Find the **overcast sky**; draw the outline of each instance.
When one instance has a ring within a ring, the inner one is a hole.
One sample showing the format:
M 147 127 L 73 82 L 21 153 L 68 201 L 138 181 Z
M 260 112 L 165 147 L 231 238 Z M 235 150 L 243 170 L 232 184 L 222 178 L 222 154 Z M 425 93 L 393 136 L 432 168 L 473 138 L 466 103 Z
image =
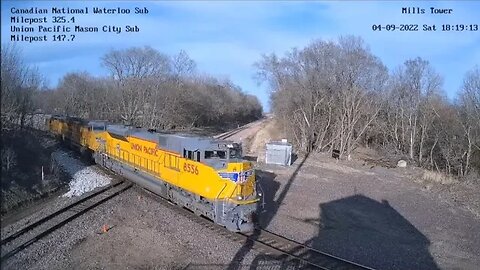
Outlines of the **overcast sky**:
M 273 52 L 282 55 L 293 47 L 302 48 L 315 39 L 334 40 L 339 36 L 352 34 L 362 37 L 376 56 L 391 70 L 408 59 L 419 56 L 429 61 L 437 72 L 444 77 L 444 88 L 450 98 L 454 98 L 461 85 L 465 73 L 480 63 L 480 31 L 441 31 L 441 24 L 480 25 L 480 1 L 441 1 L 437 2 L 401 1 L 359 1 L 355 2 L 325 1 L 293 2 L 283 1 L 211 2 L 195 1 L 183 2 L 149 1 L 2 1 L 1 33 L 2 45 L 10 41 L 12 8 L 26 8 L 35 7 L 48 9 L 47 20 L 52 21 L 51 7 L 89 8 L 89 15 L 75 15 L 75 25 L 100 27 L 100 33 L 70 33 L 77 35 L 73 42 L 15 42 L 22 50 L 27 62 L 38 66 L 49 81 L 50 86 L 55 86 L 65 73 L 77 71 L 86 71 L 93 75 L 107 75 L 106 71 L 100 64 L 100 57 L 110 50 L 147 45 L 169 55 L 185 50 L 197 63 L 198 70 L 221 78 L 229 78 L 247 92 L 257 95 L 268 110 L 267 85 L 258 85 L 253 78 L 255 71 L 253 65 L 264 54 Z M 372 24 L 384 26 L 388 24 L 419 24 L 420 30 L 425 24 L 437 26 L 437 31 L 429 32 L 372 31 Z M 93 7 L 131 8 L 131 15 L 104 15 L 92 14 Z M 136 25 L 141 29 L 139 33 L 103 33 L 101 29 L 105 25 L 119 26 Z M 425 14 L 401 14 L 402 7 L 417 7 L 425 9 Z M 430 14 L 430 7 L 453 9 L 451 14 Z M 147 7 L 149 14 L 134 14 L 134 7 Z M 22 15 L 26 18 L 42 17 L 46 15 Z M 51 33 L 47 33 L 51 41 Z

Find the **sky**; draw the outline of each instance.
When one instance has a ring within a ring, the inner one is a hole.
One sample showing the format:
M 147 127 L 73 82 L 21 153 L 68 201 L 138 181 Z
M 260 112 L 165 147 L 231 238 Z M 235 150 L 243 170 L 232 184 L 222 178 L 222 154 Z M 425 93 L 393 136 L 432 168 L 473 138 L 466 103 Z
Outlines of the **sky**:
M 363 38 L 373 54 L 379 57 L 391 71 L 409 59 L 420 57 L 429 61 L 432 67 L 444 77 L 444 89 L 449 99 L 454 99 L 463 82 L 464 75 L 480 62 L 480 1 L 309 1 L 305 2 L 291 1 L 87 1 L 1 1 L 1 32 L 2 46 L 11 42 L 22 51 L 26 63 L 37 66 L 48 81 L 49 86 L 55 87 L 60 79 L 68 72 L 86 71 L 95 76 L 104 76 L 109 74 L 101 64 L 101 57 L 112 49 L 124 49 L 136 46 L 149 46 L 165 54 L 173 55 L 184 49 L 197 64 L 197 70 L 221 79 L 228 78 L 245 92 L 256 95 L 260 100 L 265 110 L 269 110 L 267 83 L 260 84 L 254 77 L 256 70 L 253 64 L 261 59 L 262 54 L 274 53 L 281 56 L 293 48 L 303 48 L 315 40 L 334 40 L 343 35 L 354 35 Z M 76 35 L 73 41 L 52 41 L 53 35 L 62 33 L 39 33 L 37 27 L 50 26 L 54 16 L 64 16 L 68 20 L 75 16 L 75 22 L 60 24 L 66 26 L 96 26 L 101 31 L 97 33 L 65 33 Z M 34 23 L 35 33 L 11 33 L 11 26 L 30 26 L 26 24 L 11 24 L 11 16 L 22 16 L 26 18 L 47 18 L 48 23 Z M 398 27 L 402 24 L 418 24 L 419 31 L 372 31 L 372 25 L 393 25 Z M 52 14 L 51 7 L 88 8 L 90 14 Z M 47 36 L 48 41 L 26 42 L 9 40 L 12 34 L 22 34 L 26 36 Z M 93 14 L 93 7 L 130 9 L 130 14 Z M 12 14 L 12 9 L 47 8 L 49 14 Z M 453 25 L 461 24 L 478 31 L 441 31 L 444 24 Z M 425 9 L 425 14 L 402 14 L 402 7 Z M 120 34 L 102 31 L 102 26 L 118 26 L 123 30 Z M 451 9 L 451 14 L 431 14 L 431 7 L 438 9 Z M 422 31 L 424 25 L 436 25 L 437 31 Z M 127 26 L 138 26 L 139 32 L 124 32 Z M 134 14 L 136 7 L 149 10 L 147 14 Z

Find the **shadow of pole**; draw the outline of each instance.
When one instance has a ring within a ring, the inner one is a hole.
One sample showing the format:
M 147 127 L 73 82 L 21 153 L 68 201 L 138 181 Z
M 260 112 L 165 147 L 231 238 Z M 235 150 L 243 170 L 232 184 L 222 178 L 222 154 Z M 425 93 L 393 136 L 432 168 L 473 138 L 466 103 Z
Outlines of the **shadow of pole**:
M 303 166 L 305 162 L 309 155 L 308 152 L 295 170 L 289 179 L 276 200 L 272 202 L 272 207 L 271 212 L 267 212 L 266 219 L 262 219 L 263 227 L 267 227 L 276 215 L 292 184 L 296 178 L 300 170 Z M 237 252 L 231 261 L 227 269 L 230 270 L 235 270 L 240 268 L 245 255 L 249 253 L 252 249 L 255 242 L 258 238 L 260 234 L 260 227 L 256 226 L 255 230 L 242 246 Z

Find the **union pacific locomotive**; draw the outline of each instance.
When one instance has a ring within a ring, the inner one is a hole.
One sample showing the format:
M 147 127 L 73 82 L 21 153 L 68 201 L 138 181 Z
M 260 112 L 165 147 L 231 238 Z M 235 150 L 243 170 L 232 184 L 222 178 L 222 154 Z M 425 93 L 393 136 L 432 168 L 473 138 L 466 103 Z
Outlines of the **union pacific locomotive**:
M 52 116 L 48 123 L 50 132 L 78 147 L 83 152 L 90 152 L 96 163 L 121 175 L 149 190 L 159 195 L 210 219 L 232 231 L 246 232 L 254 230 L 253 215 L 256 210 L 259 195 L 256 190 L 255 174 L 251 162 L 242 160 L 242 152 L 241 145 L 228 141 L 185 134 L 169 134 L 122 125 L 115 125 L 102 121 L 87 121 L 76 118 Z

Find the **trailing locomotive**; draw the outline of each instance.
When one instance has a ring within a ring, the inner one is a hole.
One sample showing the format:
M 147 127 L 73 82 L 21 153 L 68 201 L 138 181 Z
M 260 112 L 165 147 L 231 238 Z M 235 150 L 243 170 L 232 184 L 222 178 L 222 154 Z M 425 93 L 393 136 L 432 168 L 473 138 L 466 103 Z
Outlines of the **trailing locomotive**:
M 102 121 L 86 121 L 77 118 L 53 117 L 49 121 L 49 130 L 60 138 L 69 142 L 83 151 L 91 152 L 96 163 L 117 173 L 153 192 L 210 219 L 232 231 L 248 232 L 253 230 L 253 215 L 256 209 L 259 198 L 257 193 L 255 175 L 251 162 L 242 160 L 242 152 L 241 145 L 228 141 L 185 134 L 169 134 L 121 125 L 112 125 Z

